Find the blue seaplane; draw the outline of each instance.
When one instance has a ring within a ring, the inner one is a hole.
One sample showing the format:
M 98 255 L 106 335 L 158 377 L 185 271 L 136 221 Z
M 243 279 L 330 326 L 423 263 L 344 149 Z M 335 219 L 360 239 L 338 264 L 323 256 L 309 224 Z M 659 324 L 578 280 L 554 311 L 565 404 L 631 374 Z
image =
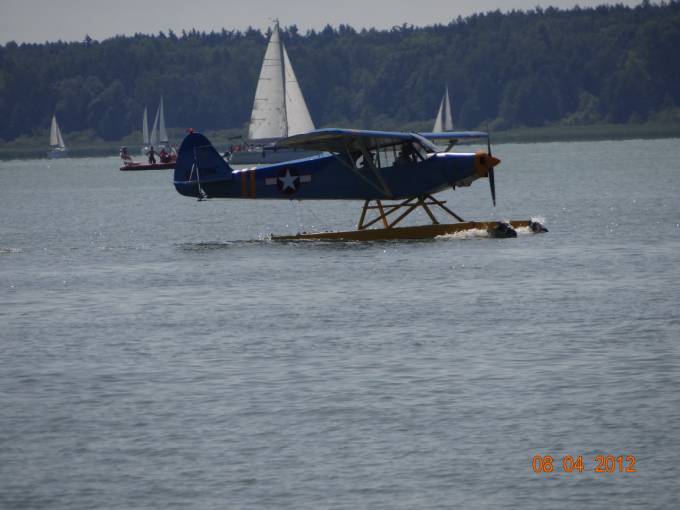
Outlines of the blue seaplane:
M 494 169 L 501 161 L 492 155 L 488 133 L 472 131 L 417 134 L 412 133 L 328 128 L 288 137 L 277 142 L 275 148 L 298 149 L 320 153 L 316 156 L 260 167 L 232 169 L 206 137 L 190 129 L 179 150 L 174 173 L 174 186 L 180 194 L 201 200 L 220 198 L 317 200 L 362 200 L 363 204 L 357 229 L 349 231 L 300 233 L 295 235 L 271 236 L 275 240 L 345 240 L 360 241 L 394 239 L 423 239 L 475 229 L 484 229 L 493 237 L 516 237 L 516 228 L 525 227 L 534 232 L 547 232 L 544 226 L 531 220 L 503 222 L 466 221 L 447 207 L 445 201 L 436 199 L 434 194 L 449 188 L 467 187 L 480 178 L 488 178 L 494 207 L 496 202 Z M 458 141 L 487 138 L 487 152 L 449 152 Z M 402 222 L 410 213 L 423 209 L 432 223 L 424 225 L 400 226 Z M 452 218 L 455 222 L 440 222 L 434 211 Z M 444 151 L 432 142 L 437 140 L 449 142 Z

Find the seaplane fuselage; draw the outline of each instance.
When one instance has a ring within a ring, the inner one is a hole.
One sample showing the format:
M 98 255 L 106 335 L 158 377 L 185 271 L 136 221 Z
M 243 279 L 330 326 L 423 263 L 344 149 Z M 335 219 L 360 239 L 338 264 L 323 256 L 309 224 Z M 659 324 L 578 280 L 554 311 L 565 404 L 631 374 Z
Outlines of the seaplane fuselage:
M 373 200 L 388 199 L 404 199 L 416 196 L 429 195 L 450 187 L 465 186 L 482 177 L 487 177 L 488 173 L 500 161 L 484 153 L 453 153 L 445 152 L 412 154 L 410 158 L 379 161 L 380 156 L 365 150 L 363 155 L 356 152 L 329 154 L 260 167 L 232 169 L 202 135 L 194 133 L 186 137 L 180 148 L 175 171 L 174 185 L 180 194 L 198 198 L 319 199 Z

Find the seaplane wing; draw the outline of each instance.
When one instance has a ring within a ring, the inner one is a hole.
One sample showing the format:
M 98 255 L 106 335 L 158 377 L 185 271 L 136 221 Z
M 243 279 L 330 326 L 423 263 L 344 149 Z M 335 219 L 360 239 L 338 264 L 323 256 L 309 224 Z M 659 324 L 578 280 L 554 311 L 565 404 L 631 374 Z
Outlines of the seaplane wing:
M 443 151 L 448 152 L 451 148 L 462 140 L 466 140 L 466 141 L 483 138 L 486 139 L 490 152 L 490 138 L 488 133 L 479 131 L 445 131 L 441 132 L 419 133 L 422 137 L 433 142 L 446 142 L 447 146 Z
M 396 146 L 406 143 L 416 142 L 422 145 L 431 146 L 422 136 L 414 133 L 345 129 L 328 128 L 316 130 L 308 133 L 292 136 L 276 142 L 276 148 L 295 148 L 313 151 L 337 153 L 341 154 L 368 151 L 373 151 L 388 147 Z

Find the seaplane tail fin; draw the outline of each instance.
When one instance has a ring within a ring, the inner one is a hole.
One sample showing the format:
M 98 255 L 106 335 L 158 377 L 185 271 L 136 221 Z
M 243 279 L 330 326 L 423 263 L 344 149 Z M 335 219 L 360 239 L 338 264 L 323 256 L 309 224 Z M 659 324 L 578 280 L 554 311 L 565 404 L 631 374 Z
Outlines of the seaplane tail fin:
M 204 194 L 200 185 L 220 181 L 229 181 L 232 177 L 232 169 L 226 162 L 206 137 L 198 133 L 190 132 L 183 141 L 179 149 L 174 172 L 174 183 L 177 191 L 183 195 L 200 197 Z

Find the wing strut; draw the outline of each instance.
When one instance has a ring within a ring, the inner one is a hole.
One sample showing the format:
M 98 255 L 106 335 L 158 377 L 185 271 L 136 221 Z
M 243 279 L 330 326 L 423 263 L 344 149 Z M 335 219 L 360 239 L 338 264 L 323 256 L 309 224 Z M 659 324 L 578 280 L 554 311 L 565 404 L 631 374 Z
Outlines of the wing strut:
M 353 164 L 348 161 L 354 161 L 349 146 L 345 146 L 345 150 L 347 157 L 347 162 L 343 158 L 336 154 L 336 159 L 358 177 L 382 194 L 387 198 L 391 197 L 392 193 L 386 183 L 382 182 L 383 186 L 380 186 L 367 177 Z M 382 181 L 380 174 L 373 170 L 374 174 L 378 177 L 379 181 Z
M 373 172 L 376 178 L 380 184 L 383 189 L 383 193 L 388 197 L 394 196 L 379 170 L 375 165 L 375 163 L 365 144 L 362 144 L 362 152 L 365 161 L 368 161 L 368 165 Z M 379 159 L 379 151 L 376 151 L 378 157 Z

